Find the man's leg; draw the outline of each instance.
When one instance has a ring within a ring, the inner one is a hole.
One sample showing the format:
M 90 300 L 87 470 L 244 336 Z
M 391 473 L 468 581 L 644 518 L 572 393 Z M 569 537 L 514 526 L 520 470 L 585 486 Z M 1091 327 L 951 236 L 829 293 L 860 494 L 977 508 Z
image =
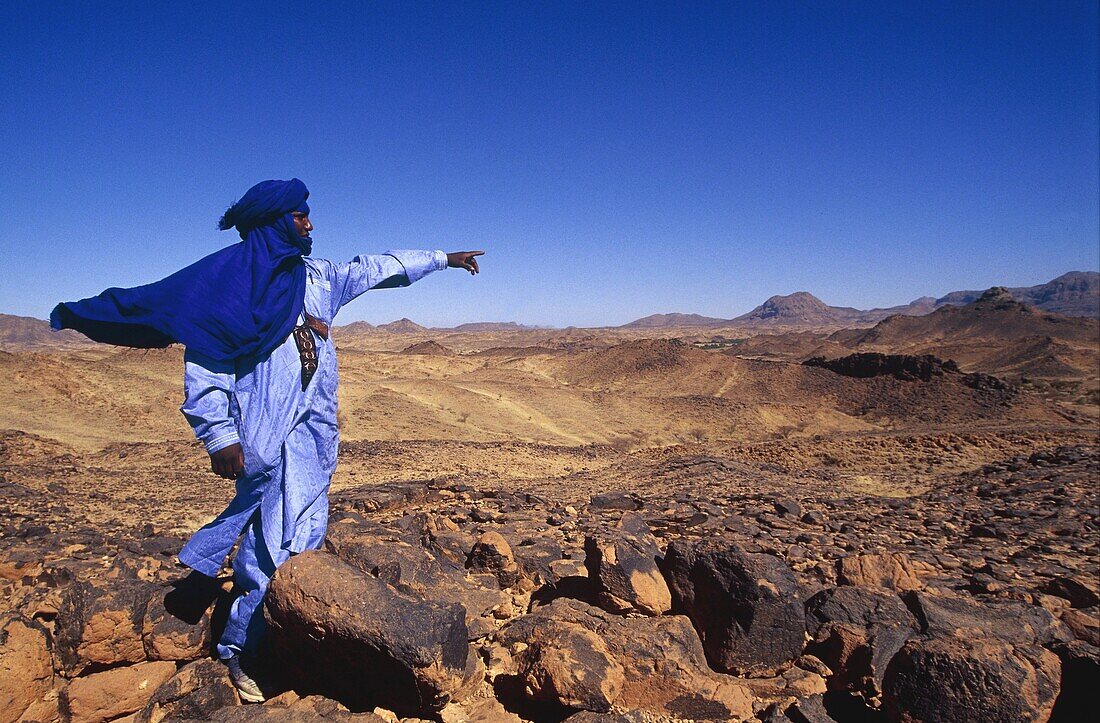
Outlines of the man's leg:
M 224 660 L 240 653 L 255 654 L 257 644 L 263 632 L 262 613 L 257 614 L 275 567 L 263 542 L 258 511 L 248 523 L 232 564 L 235 588 L 242 593 L 233 600 L 225 628 L 217 647 L 218 657 Z
M 229 664 L 231 676 L 242 697 L 250 702 L 263 701 L 263 695 L 255 681 L 241 666 L 241 655 L 252 657 L 256 656 L 265 630 L 265 623 L 261 607 L 269 582 L 281 560 L 277 563 L 273 561 L 264 541 L 260 515 L 258 510 L 247 526 L 232 564 L 235 587 L 243 593 L 232 602 L 226 626 L 217 647 L 218 657 Z

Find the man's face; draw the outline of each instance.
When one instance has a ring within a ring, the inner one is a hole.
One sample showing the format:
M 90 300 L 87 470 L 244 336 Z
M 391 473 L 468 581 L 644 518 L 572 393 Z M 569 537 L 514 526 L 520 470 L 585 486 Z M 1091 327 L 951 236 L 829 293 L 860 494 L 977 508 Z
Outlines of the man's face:
M 314 228 L 309 218 L 308 214 L 298 211 L 291 213 L 296 231 L 300 237 L 307 237 Z

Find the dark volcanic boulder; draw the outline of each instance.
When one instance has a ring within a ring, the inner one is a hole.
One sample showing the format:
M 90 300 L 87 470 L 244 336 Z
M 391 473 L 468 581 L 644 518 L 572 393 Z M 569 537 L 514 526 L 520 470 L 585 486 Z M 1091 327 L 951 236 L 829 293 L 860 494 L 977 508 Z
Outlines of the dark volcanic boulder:
M 645 522 L 635 514 L 626 513 L 612 532 L 587 535 L 585 542 L 585 564 L 589 577 L 593 582 L 601 608 L 617 613 L 638 612 L 649 615 L 660 615 L 671 608 L 671 595 L 667 584 L 656 562 L 660 554 L 655 538 Z
M 66 589 L 57 615 L 56 648 L 63 672 L 70 676 L 81 674 L 86 668 L 143 662 L 146 654 L 142 637 L 143 620 L 148 602 L 157 589 L 155 585 L 134 579 L 112 579 L 98 585 L 88 582 L 77 582 Z
M 910 640 L 889 664 L 884 681 L 884 708 L 890 721 L 905 723 L 954 723 L 961 721 L 980 723 L 1010 723 L 1048 720 L 1059 690 L 1061 667 L 1058 657 L 1045 649 L 1028 645 L 1018 646 L 992 639 L 945 639 Z
M 1057 577 L 1046 582 L 1040 589 L 1044 593 L 1060 597 L 1069 601 L 1074 608 L 1086 608 L 1100 604 L 1100 586 L 1096 580 L 1086 575 L 1074 575 Z
M 462 605 L 433 603 L 401 594 L 379 579 L 362 573 L 329 553 L 314 551 L 295 556 L 279 568 L 266 594 L 265 609 L 273 651 L 302 690 L 318 692 L 355 708 L 369 708 L 378 705 L 409 715 L 423 710 L 437 710 L 458 697 L 479 674 L 479 662 L 469 645 Z
M 203 659 L 186 665 L 155 690 L 146 705 L 136 716 L 136 723 L 156 723 L 163 720 L 204 720 L 220 708 L 237 705 L 237 694 L 228 674 L 226 666 L 218 661 Z
M 411 596 L 446 603 L 459 603 L 466 612 L 466 621 L 472 630 L 478 618 L 491 615 L 492 611 L 510 602 L 510 596 L 500 590 L 495 582 L 491 588 L 479 585 L 468 577 L 463 568 L 433 554 L 414 538 L 394 535 L 391 531 L 376 529 L 353 520 L 344 520 L 331 525 L 326 540 L 328 550 L 360 571 L 378 578 L 400 591 Z
M 209 635 L 210 623 L 209 614 L 203 611 L 196 623 L 192 623 L 174 608 L 172 596 L 179 593 L 179 588 L 160 588 L 150 595 L 142 621 L 142 637 L 147 660 L 185 661 L 194 660 L 206 654 L 210 647 Z
M 707 540 L 691 546 L 678 542 L 670 545 L 663 563 L 663 569 L 672 593 L 674 612 L 686 614 L 695 626 L 712 667 L 721 672 L 743 674 L 767 674 L 794 660 L 801 652 L 805 641 L 806 623 L 800 588 L 792 571 L 780 558 L 771 555 L 746 552 L 738 546 L 721 540 Z
M 931 595 L 923 592 L 909 592 L 904 597 L 905 603 L 916 617 L 922 633 L 938 637 L 971 637 L 986 636 L 1009 642 L 1046 645 L 1058 640 L 1068 640 L 1071 634 L 1044 608 L 1019 602 L 1003 601 L 984 603 L 965 597 Z
M 831 690 L 844 690 L 862 694 L 869 699 L 880 695 L 883 675 L 891 659 L 908 639 L 917 633 L 916 621 L 897 595 L 881 589 L 842 586 L 820 592 L 807 601 L 807 629 L 814 639 L 807 648 L 808 652 L 820 658 L 833 672 L 827 679 Z

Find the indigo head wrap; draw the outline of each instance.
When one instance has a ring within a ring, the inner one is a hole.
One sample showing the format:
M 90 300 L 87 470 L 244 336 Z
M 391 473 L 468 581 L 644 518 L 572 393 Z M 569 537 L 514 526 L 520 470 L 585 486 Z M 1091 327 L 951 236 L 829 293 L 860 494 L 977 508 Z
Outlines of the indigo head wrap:
M 176 342 L 220 362 L 245 357 L 267 355 L 288 337 L 302 311 L 305 287 L 305 269 L 301 256 L 310 254 L 312 239 L 298 236 L 291 214 L 296 211 L 308 212 L 308 189 L 299 179 L 265 181 L 257 184 L 227 210 L 218 224 L 222 231 L 235 227 L 243 241 L 218 251 L 157 282 L 129 289 L 111 288 L 92 298 L 58 304 L 50 315 L 53 329 L 72 328 L 97 341 L 138 348 L 160 348 Z

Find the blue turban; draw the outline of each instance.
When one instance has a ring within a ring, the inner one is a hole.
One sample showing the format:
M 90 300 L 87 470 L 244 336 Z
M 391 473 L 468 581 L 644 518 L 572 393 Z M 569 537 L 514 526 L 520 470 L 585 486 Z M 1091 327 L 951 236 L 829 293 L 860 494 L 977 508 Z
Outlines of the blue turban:
M 220 362 L 268 354 L 289 336 L 304 306 L 305 268 L 301 256 L 310 254 L 312 239 L 298 236 L 291 216 L 294 211 L 308 212 L 306 185 L 296 178 L 289 181 L 271 180 L 254 185 L 241 199 L 228 208 L 218 224 L 222 231 L 235 227 L 243 241 L 220 250 L 155 283 L 128 289 L 110 288 L 92 298 L 57 304 L 50 316 L 53 329 L 71 328 L 96 341 L 137 348 L 160 348 L 176 342 Z

